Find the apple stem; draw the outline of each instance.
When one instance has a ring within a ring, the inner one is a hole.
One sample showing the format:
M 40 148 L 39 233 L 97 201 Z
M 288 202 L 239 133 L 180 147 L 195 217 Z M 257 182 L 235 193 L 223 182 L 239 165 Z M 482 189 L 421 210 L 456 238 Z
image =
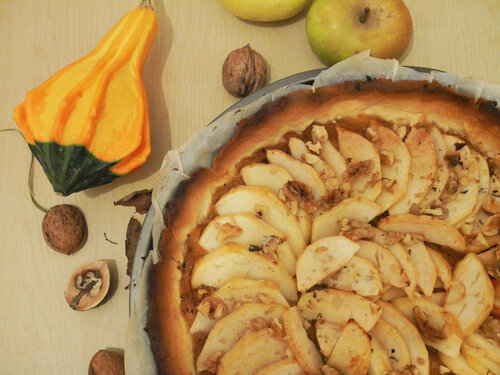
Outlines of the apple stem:
M 370 8 L 369 7 L 365 7 L 363 10 L 363 12 L 359 17 L 359 21 L 364 24 L 367 20 L 370 12 Z

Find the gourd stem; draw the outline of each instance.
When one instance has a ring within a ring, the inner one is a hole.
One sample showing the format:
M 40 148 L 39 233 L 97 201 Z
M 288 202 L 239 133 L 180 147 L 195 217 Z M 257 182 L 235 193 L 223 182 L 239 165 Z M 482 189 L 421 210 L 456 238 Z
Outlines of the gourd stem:
M 28 182 L 28 187 L 30 196 L 33 203 L 37 208 L 46 214 L 49 210 L 44 207 L 38 203 L 34 196 L 33 186 L 33 182 L 34 168 L 33 169 L 34 161 L 34 156 L 32 153 L 31 158 L 30 167 L 29 171 Z
M 152 0 L 141 0 L 139 7 L 141 7 L 153 9 Z

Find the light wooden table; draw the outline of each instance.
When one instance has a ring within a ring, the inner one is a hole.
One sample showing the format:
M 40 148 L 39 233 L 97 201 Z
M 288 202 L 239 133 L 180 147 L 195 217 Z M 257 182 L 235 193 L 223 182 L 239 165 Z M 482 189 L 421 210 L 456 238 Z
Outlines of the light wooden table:
M 164 155 L 169 149 L 178 147 L 236 100 L 224 91 L 220 78 L 222 65 L 227 53 L 248 43 L 265 57 L 271 69 L 270 80 L 274 81 L 297 72 L 323 67 L 309 48 L 304 29 L 304 14 L 285 22 L 263 25 L 241 21 L 227 12 L 217 0 L 157 0 L 155 4 L 159 22 L 159 32 L 144 72 L 151 116 L 152 155 L 142 169 L 110 184 L 63 198 L 54 194 L 39 165 L 35 165 L 35 191 L 37 199 L 47 207 L 62 203 L 77 204 L 85 213 L 89 228 L 88 242 L 82 250 L 70 257 L 54 252 L 45 245 L 41 231 L 42 213 L 32 205 L 28 192 L 27 183 L 30 153 L 23 139 L 15 132 L 0 133 L 0 205 L 1 209 L 0 228 L 0 374 L 85 374 L 91 357 L 100 348 L 123 348 L 128 315 L 128 295 L 124 244 L 126 227 L 131 215 L 144 219 L 131 208 L 113 206 L 113 202 L 132 191 L 150 187 Z M 13 128 L 12 112 L 28 90 L 40 83 L 60 68 L 86 53 L 123 14 L 137 5 L 137 0 L 44 0 L 2 0 L 0 10 L 0 128 Z M 500 82 L 500 0 L 438 0 L 406 0 L 414 20 L 414 38 L 409 50 L 402 59 L 403 64 L 436 68 L 492 82 Z M 105 305 L 87 312 L 73 312 L 65 302 L 63 292 L 69 275 L 76 266 L 97 259 L 114 260 L 119 277 L 116 293 Z

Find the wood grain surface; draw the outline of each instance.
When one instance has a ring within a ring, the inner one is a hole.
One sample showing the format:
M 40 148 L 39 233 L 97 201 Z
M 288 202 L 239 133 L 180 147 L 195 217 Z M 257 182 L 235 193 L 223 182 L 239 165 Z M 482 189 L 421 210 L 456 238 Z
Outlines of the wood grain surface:
M 305 12 L 290 20 L 267 24 L 245 22 L 231 15 L 218 0 L 156 0 L 154 4 L 159 19 L 159 32 L 144 71 L 144 75 L 151 117 L 152 154 L 143 168 L 110 184 L 66 197 L 54 194 L 39 165 L 34 166 L 34 191 L 39 202 L 47 207 L 63 203 L 75 204 L 81 208 L 88 220 L 89 236 L 86 246 L 75 255 L 65 256 L 50 250 L 42 238 L 41 225 L 43 215 L 31 202 L 27 186 L 30 154 L 25 142 L 17 132 L 0 132 L 0 208 L 0 317 L 0 375 L 27 374 L 86 374 L 91 356 L 101 348 L 123 348 L 128 315 L 128 281 L 124 246 L 126 225 L 132 216 L 144 219 L 131 208 L 114 206 L 113 202 L 133 191 L 151 187 L 166 151 L 182 144 L 238 99 L 224 92 L 221 82 L 221 68 L 226 55 L 232 50 L 249 44 L 264 56 L 270 66 L 270 82 L 298 72 L 324 67 L 310 50 L 305 33 Z M 11 114 L 16 105 L 22 102 L 27 91 L 39 84 L 56 71 L 89 51 L 122 15 L 137 5 L 137 0 L 0 0 L 0 129 L 16 128 Z M 414 35 L 410 48 L 401 59 L 403 64 L 430 67 L 456 73 L 491 82 L 500 82 L 500 0 L 407 0 L 414 24 Z M 114 295 L 106 304 L 87 312 L 71 311 L 64 298 L 64 287 L 73 269 L 81 264 L 96 259 L 109 259 L 117 278 Z

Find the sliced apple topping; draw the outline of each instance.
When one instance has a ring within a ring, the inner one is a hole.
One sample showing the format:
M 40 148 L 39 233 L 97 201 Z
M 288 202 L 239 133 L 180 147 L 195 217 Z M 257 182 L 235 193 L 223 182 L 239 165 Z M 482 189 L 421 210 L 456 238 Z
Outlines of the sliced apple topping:
M 304 162 L 312 166 L 318 173 L 320 177 L 325 184 L 327 191 L 330 191 L 339 186 L 339 180 L 336 176 L 334 170 L 322 159 L 316 154 L 310 151 L 306 144 L 301 140 L 294 137 L 289 137 L 289 148 L 292 156 L 296 159 Z
M 296 159 L 280 150 L 267 150 L 266 154 L 267 158 L 270 163 L 279 165 L 285 168 L 292 176 L 296 180 L 306 185 L 311 191 L 315 200 L 319 200 L 328 193 L 325 184 L 315 169 L 309 165 Z
M 320 282 L 328 276 L 346 265 L 356 252 L 360 246 L 343 236 L 334 236 L 332 237 L 325 237 L 318 240 L 309 245 L 297 259 L 297 284 L 298 290 L 302 292 L 307 290 Z
M 343 328 L 339 337 L 327 361 L 328 365 L 338 370 L 343 374 L 366 374 L 368 371 L 371 352 L 371 337 L 366 332 L 356 321 L 350 320 Z
M 421 203 L 425 195 L 430 188 L 437 172 L 438 162 L 435 146 L 429 134 L 422 128 L 412 128 L 405 140 L 405 144 L 407 147 L 411 157 L 409 172 L 409 179 L 406 194 L 394 205 L 389 209 L 390 215 L 400 214 L 408 212 L 413 204 L 417 205 Z
M 455 225 L 472 213 L 478 198 L 479 186 L 479 169 L 477 161 L 473 154 L 465 143 L 457 137 L 446 135 L 444 137 L 448 150 L 446 157 L 451 167 L 450 176 L 446 193 L 441 197 L 442 207 L 446 209 L 448 213 L 444 219 L 451 225 Z
M 248 303 L 243 305 L 238 309 L 218 321 L 211 330 L 199 355 L 196 364 L 197 371 L 210 370 L 211 359 L 219 353 L 224 353 L 230 350 L 233 345 L 240 339 L 247 330 L 261 330 L 269 327 L 274 321 L 282 318 L 283 312 L 283 306 L 276 304 L 269 305 L 256 303 Z
M 433 292 L 437 277 L 437 268 L 427 248 L 423 242 L 412 240 L 405 243 L 403 243 L 413 263 L 416 267 L 418 276 L 417 281 L 417 285 L 425 296 L 430 296 Z
M 397 371 L 402 371 L 409 367 L 411 363 L 410 360 L 410 356 L 408 348 L 403 338 L 396 329 L 395 329 L 389 324 L 383 320 L 379 320 L 375 326 L 368 333 L 379 342 L 382 348 L 388 355 L 391 361 L 391 367 Z
M 459 321 L 464 337 L 476 331 L 492 311 L 495 293 L 492 283 L 487 273 L 478 257 L 474 254 L 467 254 L 454 268 L 453 276 L 450 288 L 444 302 L 443 307 L 455 315 Z
M 335 206 L 322 214 L 313 219 L 311 239 L 313 241 L 325 237 L 338 235 L 341 231 L 343 225 L 347 224 L 350 220 L 355 220 L 361 223 L 367 223 L 377 216 L 381 208 L 374 202 L 359 197 L 345 199 Z
M 391 207 L 405 195 L 408 183 L 410 162 L 411 162 L 410 155 L 406 146 L 401 140 L 395 132 L 376 121 L 370 121 L 367 130 L 372 143 L 379 153 L 381 165 L 381 170 L 382 190 L 380 194 L 376 199 L 376 203 L 380 206 L 381 212 L 385 211 Z
M 460 232 L 449 224 L 442 220 L 437 218 L 425 215 L 399 214 L 401 215 L 393 215 L 383 218 L 378 222 L 378 226 L 381 230 L 389 232 L 405 233 L 409 233 L 416 236 L 420 236 L 425 241 L 444 246 L 459 252 L 465 252 L 465 242 Z
M 444 354 L 439 352 L 439 358 L 443 364 L 455 374 L 468 375 L 482 375 L 482 373 L 476 371 L 470 367 L 463 355 L 460 355 L 455 358 Z
M 380 158 L 377 150 L 372 143 L 360 135 L 337 126 L 336 128 L 338 137 L 339 150 L 342 155 L 348 162 L 347 168 L 342 175 L 342 180 L 347 181 L 351 183 L 351 196 L 358 197 L 373 201 L 379 196 L 382 191 Z
M 493 214 L 500 213 L 500 179 L 497 171 L 493 171 L 493 173 L 490 173 L 489 189 L 489 193 L 485 200 L 483 204 L 483 208 L 487 213 Z
M 265 186 L 269 188 L 277 195 L 279 194 L 279 190 L 283 187 L 283 185 L 289 181 L 293 181 L 293 177 L 286 169 L 279 165 L 275 164 L 254 163 L 246 166 L 240 170 L 240 174 L 246 186 Z
M 381 308 L 382 313 L 381 317 L 383 321 L 389 324 L 400 334 L 407 346 L 410 358 L 411 365 L 415 367 L 420 374 L 429 374 L 430 364 L 428 351 L 420 334 L 416 327 L 400 312 L 391 304 L 382 300 L 378 300 L 377 303 Z
M 480 348 L 471 346 L 466 343 L 463 343 L 461 352 L 466 360 L 468 365 L 478 373 L 487 375 L 492 374 L 500 374 L 500 364 L 493 361 L 486 355 L 486 351 Z
M 368 371 L 368 375 L 390 374 L 392 369 L 389 354 L 383 349 L 381 345 L 375 337 L 371 337 L 371 350 L 370 361 Z
M 222 357 L 216 371 L 218 375 L 253 374 L 265 367 L 280 360 L 290 357 L 289 352 L 289 348 L 284 337 L 284 332 L 279 333 L 277 329 L 268 328 L 256 331 L 250 330 L 245 333 Z
M 315 324 L 316 338 L 321 352 L 325 357 L 329 357 L 342 331 L 342 326 L 328 321 L 324 319 L 318 319 Z
M 363 258 L 367 260 L 376 267 L 379 272 L 381 280 L 383 285 L 391 285 L 397 288 L 403 288 L 409 285 L 409 281 L 408 277 L 401 264 L 393 254 L 388 250 L 375 242 L 371 241 L 360 240 L 356 242 L 360 247 L 356 253 L 356 256 Z
M 248 245 L 249 251 L 259 251 L 272 257 L 281 262 L 287 268 L 291 275 L 295 275 L 296 267 L 296 261 L 295 256 L 289 244 L 285 239 L 285 235 L 260 219 L 256 215 L 247 213 L 230 215 L 218 216 L 211 221 L 205 228 L 200 237 L 199 244 L 208 251 L 212 251 L 229 242 L 235 242 L 244 245 Z
M 256 215 L 264 221 L 286 235 L 286 239 L 297 257 L 305 247 L 305 241 L 303 233 L 297 220 L 293 214 L 289 212 L 283 202 L 268 188 L 260 186 L 237 186 L 221 197 L 215 204 L 215 209 L 219 215 L 226 215 L 244 213 L 251 213 Z
M 413 322 L 421 334 L 426 344 L 447 355 L 454 357 L 458 356 L 462 343 L 462 334 L 460 326 L 455 316 L 433 302 L 421 297 L 415 298 L 413 302 L 406 297 L 401 297 L 390 302 L 412 322 Z
M 248 247 L 237 243 L 228 243 L 198 259 L 194 266 L 191 278 L 191 284 L 193 288 L 197 288 L 205 286 L 216 288 L 220 287 L 235 277 L 241 277 L 262 280 L 268 280 L 276 283 L 287 300 L 292 301 L 297 301 L 297 294 L 296 283 L 288 271 L 281 263 L 267 257 L 263 256 L 258 253 L 249 251 Z
M 347 291 L 351 291 L 359 295 L 366 297 L 374 297 L 382 294 L 382 283 L 378 270 L 369 261 L 355 255 L 337 272 L 332 274 L 324 279 L 323 282 L 328 288 L 333 288 Z
M 303 375 L 304 371 L 300 365 L 295 359 L 291 358 L 288 358 L 278 361 L 267 366 L 258 371 L 255 375 Z
M 338 325 L 345 325 L 350 319 L 354 319 L 365 331 L 369 331 L 375 325 L 379 318 L 382 310 L 374 303 L 362 297 L 352 293 L 334 289 L 324 289 L 302 294 L 297 304 L 298 310 L 304 318 L 309 320 L 324 319 Z
M 430 188 L 425 195 L 420 205 L 422 207 L 430 207 L 438 203 L 438 200 L 443 192 L 449 177 L 450 169 L 449 171 L 448 163 L 445 157 L 448 151 L 443 135 L 436 126 L 433 126 L 428 129 L 428 133 L 434 144 L 437 157 L 437 168 L 435 177 Z
M 321 371 L 321 367 L 323 364 L 322 359 L 313 342 L 308 337 L 302 322 L 302 318 L 296 307 L 286 308 L 283 314 L 283 323 L 284 329 L 289 346 L 295 358 L 307 374 L 316 375 L 322 375 Z
M 342 188 L 350 192 L 351 185 L 350 181 L 347 181 L 343 179 L 344 174 L 347 169 L 347 162 L 340 152 L 334 147 L 330 141 L 327 140 L 321 143 L 322 147 L 319 155 L 332 169 L 339 180 Z
M 426 247 L 433 261 L 437 271 L 437 275 L 442 284 L 443 288 L 448 291 L 451 283 L 452 275 L 451 267 L 444 257 L 437 251 L 429 247 Z

